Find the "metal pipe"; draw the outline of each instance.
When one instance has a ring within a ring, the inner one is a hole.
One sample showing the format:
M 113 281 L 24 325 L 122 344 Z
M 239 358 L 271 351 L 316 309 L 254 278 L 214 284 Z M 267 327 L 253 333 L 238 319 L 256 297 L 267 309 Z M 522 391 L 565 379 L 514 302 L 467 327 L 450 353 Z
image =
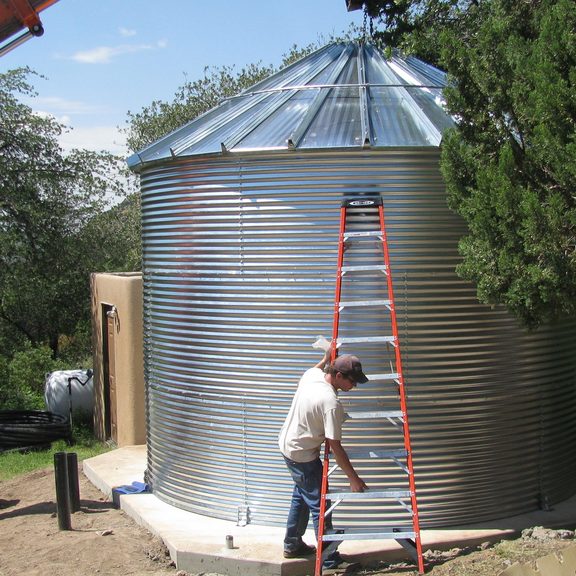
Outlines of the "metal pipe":
M 4 45 L 0 47 L 0 58 L 14 49 L 21 45 L 34 36 L 30 31 L 26 31 L 26 32 L 22 34 L 13 40 Z

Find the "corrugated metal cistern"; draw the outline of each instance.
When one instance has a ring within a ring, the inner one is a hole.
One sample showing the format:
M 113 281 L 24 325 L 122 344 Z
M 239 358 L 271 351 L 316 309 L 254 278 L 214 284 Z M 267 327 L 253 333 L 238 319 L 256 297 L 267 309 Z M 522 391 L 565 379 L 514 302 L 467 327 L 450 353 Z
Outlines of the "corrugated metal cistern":
M 505 311 L 478 304 L 473 287 L 456 276 L 457 241 L 466 232 L 463 223 L 447 208 L 437 146 L 411 148 L 285 151 L 178 157 L 141 165 L 144 257 L 145 361 L 148 402 L 148 473 L 156 496 L 183 509 L 243 523 L 284 524 L 292 485 L 277 447 L 277 437 L 301 373 L 320 359 L 311 344 L 318 334 L 331 335 L 340 200 L 361 195 L 381 195 L 385 208 L 408 398 L 421 522 L 424 527 L 453 525 L 514 515 L 563 500 L 576 492 L 575 456 L 576 399 L 573 325 L 567 322 L 527 335 Z M 401 436 L 394 427 L 360 422 L 345 424 L 346 447 L 395 446 Z M 395 400 L 396 391 L 390 384 L 372 381 L 342 398 L 347 405 L 385 405 Z M 371 488 L 390 487 L 400 482 L 397 466 L 363 461 L 357 466 Z M 347 350 L 361 356 L 367 375 L 387 371 L 387 350 L 367 347 Z M 343 328 L 352 336 L 386 329 L 385 314 L 369 313 Z M 375 522 L 383 510 L 369 505 L 349 507 L 340 512 L 360 524 Z M 358 284 L 349 283 L 343 288 L 362 297 L 379 297 L 384 283 L 377 277 Z M 359 230 L 374 228 L 368 216 L 359 213 L 354 224 Z M 393 503 L 383 512 L 403 520 Z M 373 257 L 367 248 L 359 257 L 369 263 Z

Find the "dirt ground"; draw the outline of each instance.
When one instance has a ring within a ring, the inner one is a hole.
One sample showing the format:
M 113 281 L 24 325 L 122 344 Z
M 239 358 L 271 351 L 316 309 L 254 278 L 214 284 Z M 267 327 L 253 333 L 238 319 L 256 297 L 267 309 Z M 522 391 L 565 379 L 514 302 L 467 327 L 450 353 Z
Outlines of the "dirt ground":
M 54 475 L 52 470 L 43 470 L 0 483 L 0 576 L 128 576 L 133 575 L 156 576 L 187 576 L 185 572 L 179 571 L 172 564 L 166 549 L 160 541 L 135 523 L 123 512 L 113 508 L 111 503 L 81 473 L 80 480 L 81 510 L 72 516 L 72 531 L 59 531 L 56 513 Z M 540 557 L 574 543 L 574 533 L 538 529 L 517 539 L 479 547 L 427 552 L 428 574 L 435 576 L 495 576 L 515 561 L 526 561 Z M 384 563 L 355 572 L 361 576 L 414 576 L 418 573 L 408 564 L 388 565 Z

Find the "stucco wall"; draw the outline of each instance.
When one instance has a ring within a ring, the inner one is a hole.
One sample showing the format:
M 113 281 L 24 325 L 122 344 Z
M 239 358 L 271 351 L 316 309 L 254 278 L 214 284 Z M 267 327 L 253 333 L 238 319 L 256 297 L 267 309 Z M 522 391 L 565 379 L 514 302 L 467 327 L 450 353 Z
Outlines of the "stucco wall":
M 117 434 L 116 442 L 118 446 L 144 444 L 146 440 L 145 392 L 143 366 L 142 313 L 142 273 L 93 273 L 91 279 L 94 362 L 95 428 L 96 435 L 103 440 L 109 439 L 106 429 L 107 419 L 104 398 L 104 332 L 106 307 L 114 307 L 115 312 L 114 329 L 114 347 L 108 352 L 114 355 L 115 363 Z

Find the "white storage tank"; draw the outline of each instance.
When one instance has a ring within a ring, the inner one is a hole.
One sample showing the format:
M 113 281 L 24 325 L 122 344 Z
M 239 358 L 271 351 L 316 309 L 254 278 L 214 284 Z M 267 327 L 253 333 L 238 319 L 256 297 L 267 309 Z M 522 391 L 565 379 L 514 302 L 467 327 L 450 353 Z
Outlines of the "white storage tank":
M 66 370 L 56 371 L 46 374 L 45 381 L 45 403 L 48 411 L 64 416 L 68 418 L 70 413 L 78 415 L 81 413 L 88 415 L 92 415 L 94 410 L 94 398 L 93 375 L 92 370 L 77 369 L 75 370 Z

